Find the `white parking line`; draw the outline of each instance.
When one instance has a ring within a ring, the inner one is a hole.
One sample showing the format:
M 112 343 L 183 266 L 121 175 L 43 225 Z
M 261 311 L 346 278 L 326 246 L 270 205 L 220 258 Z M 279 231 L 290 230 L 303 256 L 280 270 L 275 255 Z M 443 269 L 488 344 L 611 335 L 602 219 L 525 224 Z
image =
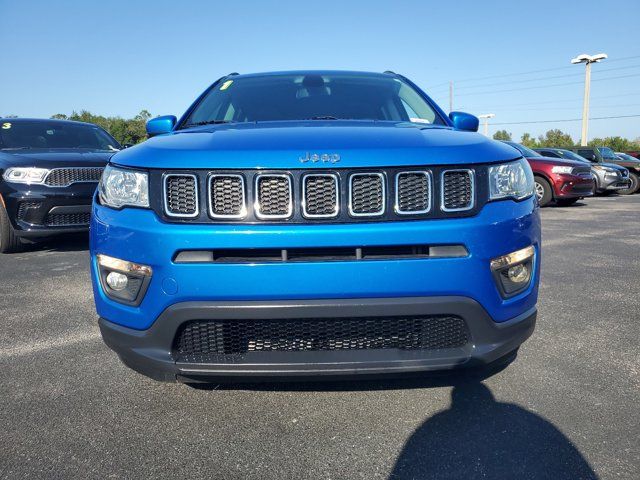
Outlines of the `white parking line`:
M 96 330 L 80 332 L 60 337 L 41 340 L 35 340 L 31 342 L 7 348 L 0 348 L 0 359 L 3 359 L 22 356 L 56 348 L 64 347 L 75 344 L 99 339 L 100 335 Z

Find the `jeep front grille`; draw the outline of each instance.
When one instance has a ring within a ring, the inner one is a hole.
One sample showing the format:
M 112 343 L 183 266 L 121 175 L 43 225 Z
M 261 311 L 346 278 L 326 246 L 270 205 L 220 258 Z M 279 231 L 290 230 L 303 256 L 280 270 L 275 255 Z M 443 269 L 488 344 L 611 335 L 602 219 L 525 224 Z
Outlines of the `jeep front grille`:
M 266 223 L 270 222 L 305 223 L 337 223 L 391 221 L 474 216 L 487 200 L 488 186 L 476 179 L 486 179 L 485 167 L 450 169 L 435 166 L 427 168 L 340 169 L 326 170 L 293 169 L 289 171 L 235 170 L 216 171 L 196 170 L 189 172 L 151 171 L 150 176 L 150 188 L 156 192 L 160 183 L 163 190 L 163 203 L 151 202 L 152 207 L 167 221 L 209 223 Z
M 65 187 L 75 183 L 91 183 L 99 181 L 103 171 L 103 167 L 72 167 L 68 168 L 56 168 L 50 171 L 45 180 L 45 184 L 51 187 Z
M 246 214 L 246 204 L 244 178 L 240 175 L 227 174 L 223 175 L 212 174 L 209 178 L 209 195 L 210 215 L 214 218 L 243 218 Z
M 353 216 L 375 216 L 383 214 L 385 209 L 385 179 L 383 174 L 379 173 L 364 173 L 360 174 L 354 174 L 350 177 L 349 192 L 350 196 L 349 209 L 349 213 Z
M 173 217 L 194 217 L 198 215 L 198 194 L 197 177 L 192 174 L 166 174 L 164 177 L 165 203 L 166 215 Z
M 430 210 L 431 202 L 431 177 L 429 172 L 418 171 L 399 173 L 396 177 L 396 212 L 400 214 L 415 214 L 426 213 Z
M 466 345 L 470 339 L 466 323 L 462 318 L 450 315 L 431 315 L 426 316 L 368 317 L 275 319 L 261 320 L 205 320 L 188 322 L 182 328 L 175 339 L 173 356 L 177 362 L 192 363 L 219 363 L 223 355 L 242 355 L 254 352 L 302 352 L 394 349 L 405 350 L 434 350 L 458 348 Z
M 335 174 L 308 174 L 303 177 L 303 195 L 302 206 L 304 216 L 308 218 L 329 218 L 337 216 L 339 211 L 339 204 L 338 179 Z
M 465 169 L 458 169 L 454 170 L 447 170 L 442 173 L 442 203 L 441 208 L 445 211 L 461 211 L 473 208 L 474 202 L 474 192 L 473 171 Z
M 290 217 L 293 212 L 293 206 L 291 178 L 285 174 L 265 174 L 256 176 L 255 186 L 256 198 L 256 203 L 255 207 L 257 218 L 272 219 L 282 219 Z

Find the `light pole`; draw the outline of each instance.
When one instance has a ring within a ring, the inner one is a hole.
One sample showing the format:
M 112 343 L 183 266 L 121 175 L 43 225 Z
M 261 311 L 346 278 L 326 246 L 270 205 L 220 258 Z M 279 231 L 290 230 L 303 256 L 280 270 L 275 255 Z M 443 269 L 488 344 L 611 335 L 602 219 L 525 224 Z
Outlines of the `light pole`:
M 488 119 L 496 117 L 495 116 L 495 114 L 491 113 L 487 114 L 478 115 L 478 118 L 483 119 L 483 123 L 484 135 L 488 137 Z
M 584 91 L 583 110 L 582 123 L 581 142 L 581 146 L 587 146 L 588 126 L 589 104 L 590 90 L 591 64 L 599 62 L 607 58 L 607 54 L 601 53 L 600 54 L 592 55 L 582 54 L 571 60 L 571 64 L 576 64 L 585 63 L 585 80 Z

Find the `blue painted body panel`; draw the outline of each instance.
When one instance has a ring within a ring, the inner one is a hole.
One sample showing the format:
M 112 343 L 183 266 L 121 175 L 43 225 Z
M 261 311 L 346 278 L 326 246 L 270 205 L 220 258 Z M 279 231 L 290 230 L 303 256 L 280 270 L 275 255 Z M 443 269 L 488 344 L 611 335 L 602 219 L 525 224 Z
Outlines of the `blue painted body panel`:
M 460 295 L 476 299 L 497 322 L 506 321 L 532 308 L 536 303 L 540 253 L 536 257 L 536 272 L 531 288 L 507 301 L 501 298 L 490 273 L 489 262 L 493 258 L 532 244 L 539 253 L 540 226 L 537 208 L 532 198 L 522 202 L 504 201 L 488 203 L 477 217 L 455 219 L 334 225 L 166 225 L 151 211 L 139 209 L 114 210 L 94 204 L 91 232 L 92 254 L 101 253 L 150 265 L 154 273 L 148 292 L 138 308 L 121 305 L 106 298 L 96 282 L 95 259 L 92 264 L 95 296 L 99 315 L 112 321 L 136 329 L 147 329 L 168 306 L 183 301 L 344 298 Z M 183 249 L 248 248 L 282 248 L 314 246 L 389 245 L 392 244 L 464 244 L 471 254 L 465 258 L 377 261 L 239 265 L 228 264 L 188 265 L 171 263 L 176 251 Z M 174 279 L 178 286 L 177 295 L 167 295 L 162 288 L 164 279 Z

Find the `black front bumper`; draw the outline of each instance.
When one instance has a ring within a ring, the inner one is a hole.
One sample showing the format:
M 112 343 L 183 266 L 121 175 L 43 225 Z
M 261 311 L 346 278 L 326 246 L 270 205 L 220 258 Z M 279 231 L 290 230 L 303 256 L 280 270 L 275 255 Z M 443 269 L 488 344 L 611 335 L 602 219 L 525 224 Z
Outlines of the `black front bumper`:
M 18 237 L 43 237 L 63 233 L 88 231 L 92 200 L 97 184 L 93 183 L 79 183 L 64 187 L 55 188 L 42 185 L 13 185 L 5 184 L 1 195 L 11 223 Z
M 102 318 L 98 321 L 105 343 L 118 354 L 127 366 L 156 380 L 189 382 L 255 378 L 299 377 L 308 378 L 445 370 L 457 368 L 487 365 L 513 351 L 532 334 L 536 319 L 536 308 L 508 321 L 497 324 L 475 300 L 464 297 L 411 297 L 405 298 L 314 300 L 255 302 L 189 302 L 177 304 L 167 309 L 148 330 L 140 331 L 121 326 Z M 425 350 L 377 349 L 331 351 L 277 352 L 254 351 L 239 355 L 221 357 L 216 363 L 192 363 L 176 362 L 175 343 L 176 336 L 183 323 L 195 320 L 223 320 L 236 321 L 276 319 L 379 317 L 381 321 L 387 316 L 454 315 L 465 319 L 469 332 L 469 340 L 463 347 Z

